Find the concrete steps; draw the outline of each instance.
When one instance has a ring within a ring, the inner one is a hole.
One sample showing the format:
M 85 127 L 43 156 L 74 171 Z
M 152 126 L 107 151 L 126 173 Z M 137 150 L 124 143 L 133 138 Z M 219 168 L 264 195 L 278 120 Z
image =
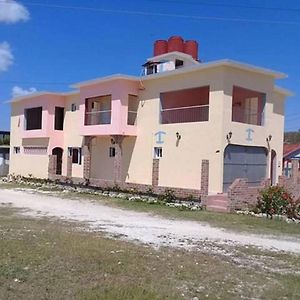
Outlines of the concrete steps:
M 218 212 L 229 212 L 230 210 L 229 208 L 227 194 L 218 194 L 216 195 L 209 195 L 207 198 L 206 205 L 206 209 L 207 211 Z

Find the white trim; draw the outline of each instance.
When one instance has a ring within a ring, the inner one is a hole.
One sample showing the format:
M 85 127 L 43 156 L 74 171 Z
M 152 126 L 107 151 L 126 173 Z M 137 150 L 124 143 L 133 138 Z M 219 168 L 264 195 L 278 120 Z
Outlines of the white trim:
M 196 65 L 177 69 L 171 71 L 142 76 L 143 81 L 154 79 L 158 79 L 163 78 L 169 76 L 173 76 L 180 75 L 192 72 L 200 71 L 212 68 L 223 67 L 230 67 L 246 71 L 263 74 L 264 75 L 273 77 L 275 79 L 282 79 L 287 77 L 287 75 L 283 73 L 278 72 L 264 68 L 259 67 L 248 64 L 242 63 L 235 61 L 226 59 L 222 60 L 205 63 L 200 63 Z
M 290 91 L 284 88 L 278 87 L 280 86 L 275 86 L 274 88 L 274 92 L 281 94 L 285 96 L 295 96 L 293 95 L 295 94 Z
M 152 57 L 147 59 L 147 61 L 155 61 L 159 60 L 166 59 L 169 57 L 176 57 L 185 59 L 190 61 L 197 65 L 200 63 L 194 59 L 193 58 L 191 55 L 177 51 L 172 51 L 174 52 L 170 52 L 156 56 Z
M 55 92 L 43 91 L 30 94 L 29 94 L 25 96 L 16 97 L 10 100 L 3 102 L 6 103 L 13 103 L 21 101 L 32 98 L 35 98 L 41 96 L 47 95 L 62 96 L 67 96 L 72 95 L 79 94 L 79 91 L 75 90 L 77 91 L 64 92 L 60 93 Z
M 139 81 L 139 77 L 135 76 L 128 75 L 122 74 L 114 74 L 108 76 L 97 78 L 81 82 L 73 84 L 69 87 L 76 88 L 80 88 L 82 87 L 91 85 L 105 82 L 114 80 L 118 80 L 122 79 L 124 80 Z

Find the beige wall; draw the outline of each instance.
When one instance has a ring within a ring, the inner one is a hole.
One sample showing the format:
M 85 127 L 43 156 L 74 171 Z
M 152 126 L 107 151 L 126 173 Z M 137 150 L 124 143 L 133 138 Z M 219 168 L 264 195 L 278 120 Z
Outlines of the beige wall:
M 93 138 L 91 145 L 91 177 L 94 178 L 112 180 L 114 179 L 114 172 L 113 174 L 114 166 L 114 159 L 113 157 L 109 157 L 109 147 L 113 146 L 111 143 L 111 138 L 109 137 L 98 137 L 94 139 Z
M 224 151 L 228 143 L 226 136 L 229 131 L 233 133 L 231 143 L 240 145 L 268 147 L 266 139 L 271 133 L 270 149 L 274 149 L 277 154 L 277 176 L 280 175 L 282 153 L 283 127 L 284 118 L 283 113 L 284 100 L 282 96 L 273 92 L 274 84 L 271 77 L 224 67 L 182 75 L 142 82 L 145 89 L 139 95 L 140 103 L 137 120 L 138 134 L 134 146 L 127 181 L 131 182 L 151 184 L 152 178 L 152 170 L 153 148 L 160 145 L 163 149 L 163 156 L 160 161 L 159 185 L 173 187 L 200 188 L 201 172 L 201 159 L 208 159 L 210 163 L 209 192 L 215 194 L 223 191 L 223 161 Z M 159 115 L 160 103 L 159 96 L 160 92 L 203 86 L 210 85 L 209 122 L 166 124 L 159 124 Z M 234 85 L 265 93 L 267 101 L 265 109 L 265 126 L 260 126 L 231 122 L 232 98 L 232 89 Z M 163 130 L 166 134 L 162 145 L 156 144 L 155 133 Z M 248 128 L 254 130 L 252 142 L 246 141 Z M 180 132 L 181 138 L 178 145 L 176 145 L 176 132 Z M 269 166 L 266 174 L 269 175 Z
M 80 124 L 79 120 L 80 118 L 80 113 L 79 108 L 80 102 L 79 95 L 71 95 L 66 97 L 65 104 L 65 110 L 64 133 L 64 139 L 63 166 L 62 171 L 63 175 L 67 176 L 67 165 L 68 147 L 82 147 L 83 143 L 83 137 L 79 134 Z M 72 164 L 72 177 L 83 177 L 83 158 L 81 165 L 76 164 Z M 73 103 L 77 105 L 77 110 L 72 112 L 71 107 Z

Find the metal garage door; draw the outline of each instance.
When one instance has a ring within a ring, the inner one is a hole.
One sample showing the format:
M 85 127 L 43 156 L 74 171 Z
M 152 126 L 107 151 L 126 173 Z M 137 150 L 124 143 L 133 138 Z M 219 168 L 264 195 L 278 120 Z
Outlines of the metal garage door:
M 254 186 L 259 184 L 266 174 L 267 162 L 267 152 L 265 148 L 261 147 L 255 147 L 235 145 L 228 145 L 225 150 L 224 157 L 224 167 L 223 186 L 223 190 L 226 191 L 233 181 L 237 178 L 247 178 L 250 185 Z

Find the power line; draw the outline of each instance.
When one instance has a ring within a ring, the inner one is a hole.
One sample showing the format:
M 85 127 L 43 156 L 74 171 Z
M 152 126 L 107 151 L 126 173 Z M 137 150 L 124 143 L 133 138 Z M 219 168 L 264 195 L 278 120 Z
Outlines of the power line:
M 21 84 L 38 85 L 68 85 L 73 84 L 70 82 L 43 82 L 27 81 L 16 81 L 12 80 L 6 81 L 1 80 L 0 83 L 1 84 Z
M 211 6 L 216 7 L 235 8 L 249 9 L 266 10 L 279 11 L 296 12 L 300 12 L 300 9 L 290 8 L 273 7 L 253 6 L 244 5 L 234 4 L 213 3 L 207 3 L 199 1 L 195 2 L 186 2 L 188 1 L 181 2 L 173 0 L 164 0 L 166 1 L 160 0 L 148 0 L 146 1 L 156 2 L 167 3 L 188 4 L 200 6 Z
M 254 19 L 238 18 L 216 17 L 211 17 L 191 15 L 176 14 L 164 13 L 151 12 L 128 10 L 121 10 L 111 9 L 97 8 L 81 6 L 73 6 L 65 5 L 49 4 L 34 2 L 23 2 L 28 6 L 36 6 L 52 8 L 64 9 L 79 10 L 99 12 L 108 13 L 112 13 L 132 15 L 147 16 L 165 17 L 186 19 L 199 20 L 227 21 L 232 22 L 243 22 L 254 23 L 269 24 L 292 25 L 300 25 L 300 22 L 286 21 L 262 20 Z M 4 1 L 0 0 L 0 2 L 4 3 Z

